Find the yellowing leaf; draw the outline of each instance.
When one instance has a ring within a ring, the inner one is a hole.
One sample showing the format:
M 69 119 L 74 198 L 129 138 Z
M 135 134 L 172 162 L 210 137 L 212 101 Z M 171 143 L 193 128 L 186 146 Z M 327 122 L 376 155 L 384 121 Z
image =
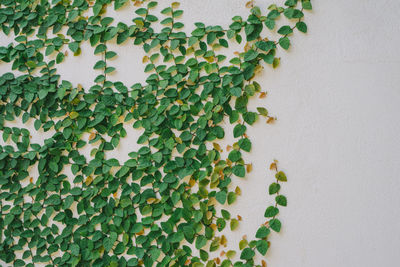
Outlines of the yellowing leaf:
M 224 246 L 227 244 L 227 237 L 226 239 L 225 235 L 222 235 L 220 240 L 220 244 Z
M 207 211 L 206 213 L 206 217 L 209 221 L 212 217 L 212 212 L 211 211 Z
M 219 144 L 217 143 L 213 143 L 213 145 L 214 149 L 220 152 L 222 152 L 222 150 Z
M 257 74 L 258 74 L 263 70 L 263 66 L 259 65 L 257 65 L 254 71 L 256 75 Z
M 174 2 L 171 4 L 172 8 L 176 9 L 179 8 L 180 4 L 179 2 Z
M 232 231 L 236 229 L 237 229 L 237 228 L 239 225 L 239 221 L 236 219 L 231 219 L 230 226 L 230 227 Z
M 233 250 L 229 250 L 226 254 L 227 258 L 229 259 L 233 259 L 235 257 L 236 253 L 237 252 Z
M 278 67 L 280 63 L 280 58 L 274 58 L 272 65 L 274 69 Z
M 72 119 L 76 119 L 79 115 L 80 114 L 74 111 L 72 112 L 70 112 L 69 117 Z
M 242 239 L 239 243 L 239 249 L 242 250 L 248 245 L 248 241 L 246 239 Z
M 241 191 L 240 187 L 237 186 L 235 189 L 236 196 L 237 195 L 241 195 Z
M 148 200 L 147 198 L 147 203 L 150 204 L 154 203 L 157 199 L 155 198 L 149 198 Z
M 92 176 L 88 176 L 85 181 L 86 186 L 88 186 L 92 183 L 93 179 L 93 177 Z

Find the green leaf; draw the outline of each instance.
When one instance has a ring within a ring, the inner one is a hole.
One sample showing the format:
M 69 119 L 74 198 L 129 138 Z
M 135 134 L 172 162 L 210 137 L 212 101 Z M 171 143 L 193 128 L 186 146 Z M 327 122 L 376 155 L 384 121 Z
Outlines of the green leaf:
M 288 37 L 283 37 L 279 39 L 279 42 L 280 46 L 286 50 L 289 49 L 290 45 L 290 41 Z
M 67 88 L 63 87 L 59 87 L 58 92 L 57 90 L 57 95 L 59 99 L 63 99 L 65 95 Z
M 13 220 L 15 216 L 12 214 L 7 214 L 4 219 L 4 225 L 6 226 L 10 224 Z
M 120 242 L 119 242 L 115 248 L 114 251 L 115 254 L 118 255 L 122 254 L 125 250 L 126 248 L 124 244 Z
M 71 44 L 70 42 L 68 46 L 71 51 L 75 53 L 76 52 L 78 51 L 79 47 L 79 43 L 77 42 L 72 42 Z
M 206 251 L 201 249 L 200 252 L 200 257 L 202 261 L 207 261 L 209 257 L 208 251 L 207 253 Z
M 287 206 L 287 199 L 286 197 L 282 195 L 277 195 L 275 199 L 277 204 L 283 206 Z
M 35 68 L 37 66 L 35 62 L 33 61 L 28 61 L 27 60 L 26 65 L 31 68 Z
M 267 109 L 266 109 L 262 107 L 257 107 L 257 111 L 258 111 L 260 115 L 264 116 L 268 116 L 268 112 Z
M 232 150 L 229 154 L 228 158 L 233 162 L 239 161 L 241 159 L 241 155 L 240 151 L 236 150 Z
M 250 152 L 252 147 L 251 141 L 247 138 L 242 138 L 244 139 L 240 139 L 238 143 L 239 147 L 243 150 L 247 152 Z
M 196 249 L 200 249 L 206 245 L 207 241 L 206 237 L 201 235 L 199 235 L 196 239 L 195 245 Z
M 272 19 L 267 18 L 264 23 L 268 29 L 273 30 L 275 27 L 275 21 Z
M 132 233 L 135 233 L 133 234 L 141 232 L 143 229 L 143 225 L 140 223 L 135 223 L 132 227 Z
M 246 171 L 244 166 L 242 165 L 237 165 L 233 167 L 233 173 L 237 176 L 242 178 L 245 177 Z
M 103 239 L 103 245 L 104 249 L 106 252 L 110 251 L 114 244 L 111 242 L 110 238 L 107 237 Z
M 81 195 L 82 191 L 81 188 L 76 187 L 72 189 L 71 189 L 70 193 L 72 194 L 70 195 L 76 196 Z
M 278 208 L 273 206 L 269 206 L 266 210 L 264 216 L 265 217 L 274 217 L 279 213 L 279 209 Z
M 292 27 L 285 25 L 287 26 L 282 26 L 278 31 L 279 34 L 284 35 L 288 35 L 292 33 L 294 31 L 290 28 Z
M 258 54 L 258 52 L 254 50 L 250 49 L 252 50 L 247 51 L 244 56 L 244 61 L 250 61 L 256 58 L 257 58 Z
M 265 256 L 266 252 L 267 253 L 269 246 L 268 242 L 265 240 L 258 240 L 256 244 L 256 247 L 260 254 L 264 256 Z
M 231 89 L 230 87 L 230 92 L 233 96 L 240 97 L 242 93 L 242 89 L 239 87 L 232 87 Z
M 278 192 L 279 192 L 280 188 L 280 185 L 277 183 L 272 183 L 269 187 L 269 193 L 270 195 L 275 194 Z
M 102 69 L 106 67 L 106 62 L 102 60 L 98 60 L 100 61 L 97 61 L 93 68 L 93 69 L 97 70 L 95 69 Z
M 161 253 L 160 249 L 156 248 L 152 248 L 150 251 L 150 255 L 152 260 L 155 261 L 158 259 Z
M 229 220 L 230 218 L 230 213 L 226 210 L 222 209 L 221 212 L 221 214 L 225 220 Z
M 270 234 L 270 230 L 266 227 L 265 226 L 261 226 L 257 231 L 256 234 L 256 238 L 261 238 L 261 239 L 266 237 Z
M 233 204 L 236 200 L 236 196 L 235 192 L 229 192 L 227 196 L 228 202 L 229 205 Z
M 296 28 L 300 31 L 304 33 L 308 32 L 307 31 L 307 25 L 303 22 L 301 21 L 296 23 Z
M 302 5 L 303 9 L 308 10 L 312 10 L 312 5 L 310 1 L 306 0 L 304 0 L 303 2 L 302 0 Z
M 74 256 L 78 256 L 80 251 L 80 249 L 79 245 L 75 244 L 71 244 L 70 248 L 71 252 L 72 255 Z
M 258 116 L 257 113 L 253 112 L 245 112 L 243 115 L 243 117 L 244 121 L 250 125 L 255 124 L 253 123 L 257 120 Z
M 233 134 L 235 138 L 242 136 L 246 131 L 246 126 L 241 124 L 238 124 L 234 127 Z
M 56 57 L 56 62 L 57 64 L 61 63 L 64 59 L 65 55 L 61 52 L 59 52 Z
M 193 37 L 194 36 L 197 37 L 201 37 L 205 35 L 205 30 L 202 28 L 198 28 L 196 29 L 192 32 Z
M 48 94 L 48 91 L 46 89 L 42 89 L 38 92 L 38 96 L 40 100 L 44 99 Z
M 131 205 L 132 203 L 131 199 L 129 198 L 123 198 L 122 200 L 121 198 L 120 205 L 122 208 L 125 208 Z
M 281 228 L 281 222 L 277 219 L 273 219 L 269 221 L 269 225 L 273 231 L 274 230 L 276 232 L 280 232 Z
M 275 43 L 271 41 L 259 41 L 254 45 L 260 49 L 267 52 L 276 47 Z
M 219 203 L 224 204 L 226 201 L 227 195 L 225 191 L 221 191 L 217 193 L 216 194 L 216 199 Z
M 255 252 L 250 248 L 245 248 L 242 252 L 240 256 L 240 259 L 244 260 L 248 260 L 252 259 L 255 255 Z

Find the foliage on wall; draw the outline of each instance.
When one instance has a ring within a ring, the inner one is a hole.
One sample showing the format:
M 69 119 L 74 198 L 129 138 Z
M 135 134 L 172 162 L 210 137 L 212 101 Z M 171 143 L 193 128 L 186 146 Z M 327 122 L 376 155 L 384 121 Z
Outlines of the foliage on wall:
M 271 231 L 280 232 L 279 207 L 287 204 L 286 196 L 279 194 L 281 183 L 287 181 L 286 175 L 277 169 L 276 161 L 269 166 L 276 174 L 276 178 L 269 188 L 269 194 L 275 196 L 275 203 L 265 210 L 266 222 L 258 229 L 253 240 L 242 239 L 238 251 L 223 251 L 212 259 L 210 252 L 221 251 L 228 241 L 221 232 L 225 228 L 236 229 L 241 218 L 232 216 L 224 207 L 234 203 L 241 188 L 231 188 L 231 180 L 243 178 L 252 167 L 242 157 L 251 150 L 252 143 L 246 133 L 247 128 L 261 118 L 269 123 L 275 120 L 263 106 L 252 110 L 247 103 L 252 96 L 263 98 L 266 94 L 254 79 L 266 63 L 276 69 L 281 59 L 275 55 L 278 48 L 289 49 L 293 31 L 307 32 L 307 26 L 303 21 L 304 11 L 312 8 L 309 0 L 287 0 L 283 6 L 272 5 L 266 10 L 262 10 L 251 2 L 247 3 L 249 14 L 247 18 L 235 16 L 228 29 L 197 22 L 195 30 L 188 34 L 183 31 L 184 24 L 178 21 L 183 12 L 176 2 L 162 9 L 160 18 L 155 11 L 158 2 L 118 0 L 2 0 L 0 4 L 0 21 L 3 34 L 16 37 L 13 42 L 0 48 L 0 63 L 11 63 L 14 73 L 3 73 L 0 78 L 0 127 L 5 145 L 0 147 L 0 259 L 14 266 L 33 266 L 38 264 L 53 266 L 265 266 L 265 261 L 255 255 L 265 256 L 270 245 L 268 238 Z M 131 86 L 108 78 L 116 69 L 111 65 L 118 56 L 108 43 L 127 43 L 142 47 L 147 55 L 143 60 L 148 77 L 144 84 L 137 83 Z M 90 89 L 63 79 L 56 72 L 65 57 L 88 52 L 81 48 L 83 42 L 89 42 L 98 60 L 93 68 L 98 75 Z M 107 152 L 118 148 L 121 138 L 127 138 L 126 126 L 144 130 L 138 139 L 139 149 L 130 153 L 127 161 L 107 157 Z M 134 5 L 136 14 L 130 25 L 118 21 L 118 17 L 107 17 L 107 9 L 122 9 L 129 4 Z M 232 124 L 235 143 L 228 147 L 228 156 L 224 157 L 218 141 L 225 137 L 224 122 Z M 245 43 L 244 51 L 230 58 L 224 55 L 230 43 Z M 42 131 L 53 134 L 41 144 L 31 143 L 30 138 Z M 15 120 L 32 125 L 37 132 L 8 125 Z M 277 40 L 266 39 L 266 30 L 279 36 Z M 33 178 L 32 169 L 38 169 L 39 175 Z M 82 151 L 89 148 L 91 156 L 85 156 Z M 287 21 L 289 25 L 277 26 L 281 21 Z M 154 25 L 161 26 L 161 31 L 154 30 Z

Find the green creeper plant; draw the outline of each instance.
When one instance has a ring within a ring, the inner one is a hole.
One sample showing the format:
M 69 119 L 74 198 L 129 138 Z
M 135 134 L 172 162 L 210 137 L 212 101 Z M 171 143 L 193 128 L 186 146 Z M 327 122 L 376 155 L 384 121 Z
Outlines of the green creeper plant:
M 0 146 L 0 259 L 12 266 L 194 266 L 266 266 L 256 255 L 265 256 L 270 245 L 268 238 L 271 231 L 280 232 L 279 207 L 287 205 L 287 198 L 280 193 L 281 182 L 287 182 L 286 175 L 273 163 L 270 168 L 276 172 L 276 181 L 269 186 L 269 195 L 275 195 L 275 204 L 265 210 L 266 222 L 257 230 L 254 240 L 243 239 L 239 244 L 239 251 L 220 252 L 220 257 L 211 259 L 210 253 L 220 250 L 228 242 L 221 232 L 227 227 L 235 231 L 241 218 L 235 218 L 220 206 L 234 203 L 241 190 L 231 188 L 232 179 L 243 178 L 251 169 L 251 164 L 245 162 L 244 152 L 251 152 L 252 143 L 246 133 L 246 129 L 262 117 L 270 124 L 274 119 L 263 106 L 253 110 L 247 104 L 251 97 L 266 95 L 254 79 L 266 63 L 276 69 L 280 61 L 276 54 L 277 49 L 290 49 L 293 31 L 308 32 L 303 20 L 305 11 L 313 9 L 309 0 L 286 0 L 282 6 L 273 4 L 263 11 L 251 1 L 247 3 L 250 11 L 247 19 L 236 15 L 227 29 L 198 22 L 194 31 L 188 34 L 179 20 L 183 12 L 176 1 L 162 10 L 160 19 L 154 10 L 158 3 L 154 1 L 102 0 L 1 0 L 0 5 L 0 20 L 2 34 L 14 37 L 14 41 L 0 48 L 0 63 L 10 63 L 14 72 L 0 75 L 0 128 L 5 145 Z M 129 85 L 108 78 L 116 69 L 111 63 L 119 55 L 110 49 L 109 42 L 128 43 L 142 47 L 147 54 L 143 60 L 148 76 L 145 83 Z M 66 56 L 78 56 L 86 51 L 80 45 L 89 41 L 98 60 L 92 68 L 99 74 L 89 89 L 65 80 L 56 71 Z M 142 129 L 144 133 L 138 138 L 139 150 L 130 152 L 128 161 L 107 157 L 107 152 L 118 148 L 121 138 L 127 138 L 126 127 Z M 135 6 L 135 14 L 130 25 L 107 16 L 107 9 L 118 9 L 130 4 Z M 53 134 L 41 144 L 31 142 L 32 131 L 22 127 L 11 127 L 10 122 L 18 120 L 24 124 L 33 123 L 34 129 Z M 218 142 L 225 137 L 224 121 L 234 125 L 233 135 L 236 140 L 225 157 Z M 230 43 L 245 43 L 244 51 L 230 58 L 224 55 Z M 265 37 L 265 30 L 274 32 L 279 36 L 276 41 Z M 38 177 L 32 177 L 33 168 L 39 171 Z M 90 157 L 84 155 L 84 149 L 90 149 Z M 153 29 L 155 25 L 162 25 L 160 32 Z

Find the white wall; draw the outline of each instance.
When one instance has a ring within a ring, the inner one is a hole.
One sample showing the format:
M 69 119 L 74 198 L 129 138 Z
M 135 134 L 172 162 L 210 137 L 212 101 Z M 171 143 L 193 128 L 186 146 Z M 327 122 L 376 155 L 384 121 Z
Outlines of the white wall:
M 281 168 L 287 173 L 289 181 L 283 188 L 290 204 L 282 211 L 283 231 L 271 238 L 272 246 L 267 258 L 268 267 L 352 267 L 399 266 L 400 228 L 400 138 L 400 54 L 399 50 L 400 34 L 400 1 L 396 0 L 320 0 L 313 1 L 314 11 L 305 18 L 310 30 L 307 35 L 296 33 L 290 53 L 282 53 L 282 65 L 276 70 L 267 67 L 258 80 L 269 95 L 266 99 L 253 101 L 254 107 L 263 105 L 279 118 L 275 125 L 267 125 L 261 120 L 248 131 L 253 143 L 253 152 L 246 156 L 253 164 L 254 171 L 244 180 L 235 182 L 242 187 L 242 196 L 229 210 L 244 217 L 240 228 L 228 236 L 229 246 L 237 248 L 238 241 L 245 234 L 249 237 L 253 236 L 258 226 L 264 222 L 263 213 L 268 203 L 273 200 L 267 195 L 267 188 L 273 177 L 266 167 L 274 158 L 279 160 Z M 228 26 L 232 15 L 246 14 L 243 0 L 183 0 L 182 7 L 185 11 L 184 19 L 188 32 L 193 28 L 188 26 L 197 21 Z M 118 72 L 115 78 L 129 83 L 144 80 L 143 67 L 140 60 L 143 55 L 139 48 L 123 46 L 123 55 L 116 62 Z M 91 69 L 95 61 L 89 48 L 83 56 L 75 58 L 69 57 L 61 71 L 62 77 L 88 86 L 96 75 Z M 262 7 L 267 7 L 271 0 L 257 0 Z M 129 20 L 131 13 L 126 11 L 119 18 Z M 7 71 L 9 66 L 0 64 L 0 73 Z M 128 140 L 122 154 L 131 150 Z

